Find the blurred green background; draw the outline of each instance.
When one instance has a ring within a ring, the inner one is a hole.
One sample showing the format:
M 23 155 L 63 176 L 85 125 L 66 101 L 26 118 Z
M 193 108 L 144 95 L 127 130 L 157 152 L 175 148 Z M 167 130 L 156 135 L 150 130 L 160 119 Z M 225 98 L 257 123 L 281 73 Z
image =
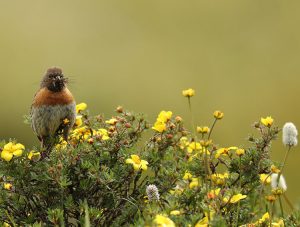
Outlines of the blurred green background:
M 51 66 L 60 66 L 71 79 L 70 88 L 78 102 L 87 102 L 92 114 L 103 113 L 107 118 L 114 114 L 115 106 L 120 105 L 136 112 L 144 112 L 153 123 L 159 110 L 172 110 L 175 115 L 181 115 L 189 124 L 190 118 L 187 106 L 187 100 L 180 95 L 183 89 L 191 87 L 196 90 L 196 95 L 192 100 L 195 118 L 198 125 L 210 125 L 212 121 L 212 111 L 219 109 L 225 112 L 225 117 L 217 126 L 213 139 L 221 146 L 247 146 L 246 138 L 249 133 L 256 133 L 251 127 L 252 123 L 263 117 L 271 115 L 280 127 L 287 121 L 291 121 L 300 127 L 299 111 L 300 105 L 297 100 L 299 96 L 300 70 L 300 46 L 299 13 L 300 1 L 258 0 L 244 1 L 238 0 L 218 1 L 204 0 L 177 1 L 171 0 L 131 1 L 117 0 L 102 1 L 98 0 L 90 1 L 71 0 L 67 1 L 0 1 L 0 8 L 0 63 L 0 75 L 1 81 L 0 100 L 1 106 L 0 139 L 16 138 L 29 148 L 38 143 L 29 126 L 24 124 L 22 116 L 29 112 L 33 96 L 46 69 Z M 291 153 L 285 169 L 285 174 L 289 188 L 287 194 L 293 201 L 298 201 L 300 186 L 297 167 L 300 156 L 299 148 L 297 146 Z M 285 149 L 279 139 L 273 144 L 272 157 L 278 161 L 283 159 Z

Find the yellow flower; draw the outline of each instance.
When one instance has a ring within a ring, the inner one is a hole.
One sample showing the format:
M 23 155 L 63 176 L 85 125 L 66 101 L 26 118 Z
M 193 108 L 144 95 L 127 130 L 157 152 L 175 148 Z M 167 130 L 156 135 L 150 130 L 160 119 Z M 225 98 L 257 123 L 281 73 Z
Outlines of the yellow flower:
M 181 214 L 182 213 L 178 210 L 172 210 L 170 213 L 170 215 L 172 215 L 176 216 Z
M 237 149 L 236 151 L 236 155 L 241 156 L 245 154 L 245 150 L 243 149 Z
M 218 110 L 213 113 L 213 114 L 215 118 L 219 120 L 223 118 L 224 117 L 224 113 L 220 111 L 219 112 Z
M 205 126 L 201 127 L 197 126 L 197 129 L 196 129 L 198 133 L 204 134 L 209 133 L 210 129 L 209 127 Z
M 105 123 L 112 125 L 114 125 L 119 121 L 117 119 L 113 118 L 110 119 L 105 121 Z
M 261 123 L 266 126 L 269 127 L 271 127 L 273 123 L 273 120 L 271 116 L 269 116 L 265 118 L 261 118 Z
M 85 103 L 79 103 L 81 104 L 77 104 L 76 107 L 76 113 L 80 113 L 78 112 L 85 110 L 87 108 L 87 104 Z
M 160 121 L 165 123 L 169 120 L 170 120 L 172 116 L 172 112 L 170 111 L 161 111 L 158 116 L 157 121 Z
M 280 173 L 280 169 L 278 169 L 275 165 L 271 165 L 271 172 L 274 173 L 278 173 L 276 174 Z
M 152 128 L 153 130 L 157 130 L 156 131 L 161 133 L 162 132 L 166 130 L 166 124 L 164 122 L 160 121 L 156 121 L 153 127 Z
M 134 168 L 135 172 L 136 171 L 143 169 L 141 170 L 147 170 L 147 168 L 148 162 L 144 160 L 141 160 L 139 156 L 137 155 L 131 155 L 131 158 L 130 159 L 126 159 L 126 163 L 128 164 L 132 164 Z
M 188 139 L 187 137 L 181 137 L 179 141 L 179 146 L 181 150 L 182 148 L 182 150 L 186 148 L 189 144 Z
M 163 215 L 157 214 L 154 220 L 154 224 L 155 223 L 157 227 L 175 227 L 175 223 L 169 218 Z
M 256 224 L 262 224 L 270 219 L 270 216 L 268 212 L 267 212 L 262 216 L 261 220 L 260 218 Z
M 4 147 L 1 153 L 1 158 L 5 160 L 5 161 L 9 161 L 11 160 L 13 156 L 17 156 L 17 157 L 22 155 L 22 154 L 25 149 L 24 145 L 23 145 L 19 143 L 15 144 L 16 143 L 8 142 Z
M 190 172 L 186 171 L 183 177 L 184 180 L 188 180 L 192 179 L 192 174 Z
M 30 151 L 28 155 L 28 159 L 33 160 L 38 160 L 40 157 L 40 152 L 37 152 L 33 150 L 31 151 Z
M 70 121 L 70 120 L 66 118 L 63 120 L 63 124 L 67 125 Z
M 243 199 L 247 197 L 247 195 L 243 195 L 239 193 L 240 194 L 233 195 L 230 199 L 230 201 L 228 202 L 233 204 L 238 202 Z M 226 203 L 227 203 L 229 199 L 230 198 L 226 197 L 222 200 Z
M 82 119 L 82 115 L 77 115 L 76 118 L 74 125 L 75 127 L 79 127 L 83 124 Z
M 191 97 L 195 95 L 195 90 L 194 90 L 190 88 L 186 90 L 184 90 L 182 91 L 182 95 L 186 97 Z
M 272 222 L 271 225 L 273 227 L 284 227 L 285 225 L 284 226 L 284 222 L 281 218 L 278 222 Z
M 9 190 L 13 189 L 12 188 L 12 184 L 10 183 L 4 183 L 4 189 Z
M 212 190 L 211 191 L 207 193 L 207 197 L 210 199 L 213 199 L 219 195 L 221 189 L 219 188 Z
M 188 147 L 187 150 L 190 154 L 191 153 L 196 150 L 200 150 L 201 148 L 201 144 L 197 142 L 191 142 Z
M 210 177 L 213 182 L 218 185 L 224 185 L 227 178 L 229 178 L 229 174 L 227 173 L 222 174 L 218 173 L 214 173 L 216 174 L 212 174 Z
M 195 188 L 199 186 L 199 179 L 197 178 L 192 178 L 190 183 L 189 186 L 190 190 L 191 189 Z
M 153 130 L 157 130 L 155 131 L 162 133 L 160 132 L 166 131 L 166 122 L 171 119 L 172 115 L 172 112 L 170 111 L 161 111 L 159 114 L 157 119 L 153 127 L 152 128 Z
M 201 219 L 196 223 L 195 227 L 208 227 L 209 221 L 207 216 L 205 216 L 205 217 Z
M 106 129 L 102 128 L 101 128 L 94 132 L 94 135 L 96 135 L 100 136 L 102 140 L 107 140 L 111 138 L 108 136 L 108 131 Z
M 61 138 L 60 142 L 54 147 L 58 150 L 61 150 L 67 147 L 68 143 L 63 139 Z M 30 160 L 29 156 L 28 154 L 28 157 Z
M 270 184 L 271 180 L 270 174 L 260 174 L 260 180 L 262 184 Z
M 227 148 L 222 148 L 218 149 L 216 153 L 215 158 L 219 158 L 221 155 L 225 155 L 227 156 L 230 150 L 236 150 L 239 148 L 237 147 L 229 147 Z

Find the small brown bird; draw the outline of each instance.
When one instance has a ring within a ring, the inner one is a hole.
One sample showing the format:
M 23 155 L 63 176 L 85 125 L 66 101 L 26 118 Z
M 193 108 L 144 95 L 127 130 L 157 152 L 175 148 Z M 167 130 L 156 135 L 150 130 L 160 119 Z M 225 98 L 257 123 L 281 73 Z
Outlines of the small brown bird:
M 64 76 L 61 69 L 56 67 L 53 67 L 48 69 L 42 80 L 40 84 L 40 88 L 35 95 L 31 108 L 32 129 L 34 131 L 41 143 L 42 148 L 49 152 L 53 146 L 57 141 L 58 135 L 62 134 L 64 139 L 67 141 L 70 130 L 73 126 L 75 121 L 76 115 L 76 104 L 74 99 L 71 93 L 67 87 L 67 80 Z

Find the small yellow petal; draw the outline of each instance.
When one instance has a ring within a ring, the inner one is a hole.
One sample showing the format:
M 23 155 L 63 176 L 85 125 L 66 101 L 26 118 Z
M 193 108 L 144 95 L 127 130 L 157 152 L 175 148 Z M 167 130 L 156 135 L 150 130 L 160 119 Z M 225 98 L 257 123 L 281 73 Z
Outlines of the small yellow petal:
M 3 149 L 6 150 L 11 150 L 13 145 L 13 144 L 14 143 L 10 142 L 6 144 Z
M 13 155 L 18 157 L 22 155 L 23 151 L 24 150 L 15 150 L 13 153 Z
M 86 109 L 87 108 L 87 104 L 85 103 L 79 103 L 81 104 L 77 104 L 76 107 L 76 111 L 77 113 Z
M 126 164 L 134 164 L 134 161 L 131 159 L 126 159 L 125 163 L 126 161 Z
M 1 153 L 1 158 L 8 162 L 12 159 L 13 156 L 14 155 L 6 150 L 3 150 Z
M 172 215 L 176 216 L 181 214 L 182 213 L 178 210 L 172 210 L 170 213 L 170 215 Z
M 12 188 L 12 184 L 10 183 L 4 183 L 4 189 L 9 190 L 13 189 Z

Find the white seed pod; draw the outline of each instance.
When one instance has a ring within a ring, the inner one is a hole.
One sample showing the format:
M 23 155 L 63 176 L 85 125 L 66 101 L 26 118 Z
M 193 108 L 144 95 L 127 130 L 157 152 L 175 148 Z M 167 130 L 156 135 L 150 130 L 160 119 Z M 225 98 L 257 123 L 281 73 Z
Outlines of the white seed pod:
M 281 189 L 284 191 L 288 190 L 287 189 L 287 185 L 284 177 L 281 174 L 280 176 L 279 183 L 278 180 L 278 174 L 276 173 L 272 173 L 271 176 L 271 185 L 272 189 L 280 188 Z
M 283 144 L 286 146 L 296 146 L 298 142 L 297 138 L 298 134 L 297 128 L 296 127 L 293 123 L 289 122 L 287 124 L 286 122 L 284 126 L 283 127 Z
M 157 189 L 156 185 L 151 184 L 153 185 L 148 185 L 146 188 L 146 193 L 148 197 L 149 201 L 154 201 L 154 200 L 158 201 L 160 196 L 158 191 L 158 187 Z

